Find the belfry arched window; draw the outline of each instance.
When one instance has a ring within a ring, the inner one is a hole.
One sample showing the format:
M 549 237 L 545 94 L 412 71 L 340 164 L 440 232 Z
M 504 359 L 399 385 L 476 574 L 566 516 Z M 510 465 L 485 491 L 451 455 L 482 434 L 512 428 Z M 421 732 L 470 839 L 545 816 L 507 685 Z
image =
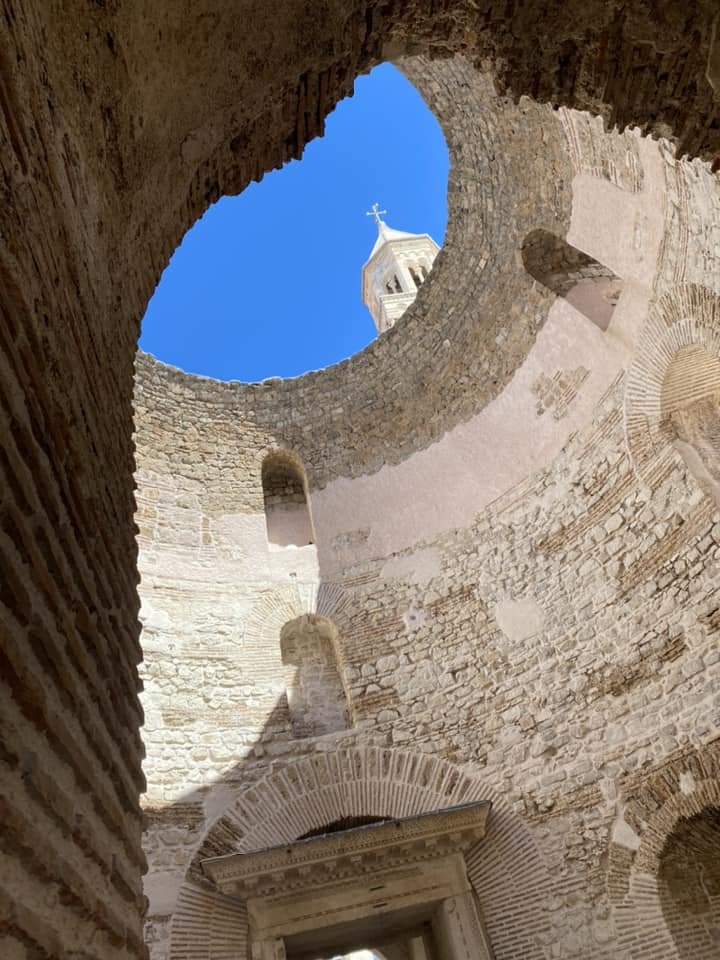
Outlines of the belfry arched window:
M 569 303 L 604 331 L 608 328 L 614 310 L 622 291 L 623 281 L 611 269 L 554 234 L 543 229 L 536 229 L 527 235 L 523 244 L 522 253 L 525 268 L 532 277 Z
M 262 466 L 262 483 L 268 544 L 272 547 L 279 548 L 292 546 L 301 547 L 314 543 L 313 530 L 307 495 L 307 486 L 304 471 L 298 459 L 286 451 L 276 451 L 266 457 Z

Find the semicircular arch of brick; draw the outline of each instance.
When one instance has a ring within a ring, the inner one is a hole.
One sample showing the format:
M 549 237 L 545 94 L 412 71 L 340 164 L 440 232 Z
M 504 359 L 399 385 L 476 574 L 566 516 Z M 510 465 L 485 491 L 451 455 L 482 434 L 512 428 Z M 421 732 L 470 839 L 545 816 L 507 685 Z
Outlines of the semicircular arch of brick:
M 635 470 L 640 478 L 649 483 L 673 461 L 672 435 L 664 425 L 663 388 L 674 361 L 688 348 L 697 347 L 699 357 L 720 358 L 720 296 L 698 284 L 683 284 L 672 289 L 656 302 L 641 332 L 634 360 L 628 372 L 625 394 L 625 426 L 628 451 Z M 690 367 L 684 372 L 690 399 L 694 388 Z M 706 391 L 707 386 L 699 376 L 697 385 Z
M 272 590 L 262 595 L 251 611 L 246 624 L 247 633 L 257 640 L 267 644 L 269 649 L 277 648 L 278 656 L 281 630 L 285 624 L 305 614 L 314 613 L 316 588 L 314 584 L 289 584 Z
M 268 710 L 279 708 L 287 712 L 287 702 L 284 697 L 279 700 L 273 686 L 279 677 L 283 677 L 286 684 L 294 670 L 286 674 L 281 655 L 281 632 L 285 624 L 314 611 L 316 604 L 317 582 L 310 580 L 305 582 L 297 581 L 278 584 L 259 592 L 250 609 L 244 625 L 243 654 L 246 664 L 252 664 L 253 676 L 256 683 L 268 692 Z
M 618 938 L 618 947 L 626 950 L 629 960 L 638 960 L 651 955 L 657 960 L 678 960 L 679 954 L 663 913 L 659 887 L 659 874 L 663 849 L 679 822 L 702 813 L 710 807 L 720 806 L 720 743 L 698 755 L 678 759 L 642 786 L 626 804 L 624 817 L 637 837 L 634 850 L 614 841 L 609 847 L 607 889 Z M 684 776 L 690 779 L 683 786 Z
M 271 773 L 238 795 L 211 826 L 185 878 L 173 919 L 170 960 L 215 960 L 246 955 L 247 918 L 242 904 L 217 893 L 203 876 L 199 864 L 206 857 L 256 850 L 288 842 L 341 818 L 368 815 L 391 818 L 402 818 L 473 801 L 488 800 L 493 803 L 488 835 L 468 856 L 468 874 L 477 893 L 497 960 L 545 958 L 542 945 L 549 938 L 549 904 L 554 885 L 541 851 L 528 826 L 499 795 L 480 780 L 449 762 L 417 752 L 377 747 L 356 747 L 305 757 Z
M 346 591 L 339 585 L 323 581 L 317 582 L 316 581 L 287 584 L 264 593 L 253 607 L 247 619 L 246 628 L 248 636 L 268 645 L 268 649 L 279 648 L 280 636 L 283 626 L 287 623 L 305 614 L 316 614 L 335 622 L 341 614 L 347 598 Z

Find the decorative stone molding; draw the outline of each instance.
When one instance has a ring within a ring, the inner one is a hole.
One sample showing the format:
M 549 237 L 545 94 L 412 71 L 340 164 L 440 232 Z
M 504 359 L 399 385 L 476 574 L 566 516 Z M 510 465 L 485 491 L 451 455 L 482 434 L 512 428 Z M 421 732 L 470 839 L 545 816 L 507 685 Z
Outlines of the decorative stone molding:
M 359 936 L 358 946 L 407 932 L 409 922 L 414 930 L 433 927 L 445 946 L 441 955 L 451 958 L 489 957 L 487 942 L 472 894 L 464 854 L 485 836 L 491 803 L 480 801 L 410 818 L 390 820 L 340 830 L 261 851 L 205 859 L 203 869 L 223 893 L 246 902 L 253 958 L 271 957 L 294 941 L 307 956 L 332 948 L 333 953 L 345 952 Z
M 649 483 L 670 466 L 674 455 L 672 447 L 674 434 L 668 419 L 680 403 L 686 406 L 709 395 L 716 388 L 720 392 L 720 376 L 716 384 L 707 378 L 714 358 L 720 362 L 720 298 L 707 288 L 694 284 L 676 286 L 656 302 L 641 333 L 634 361 L 628 373 L 625 397 L 625 422 L 628 451 L 638 477 Z M 695 352 L 697 376 L 693 374 L 691 359 L 681 353 L 692 347 L 700 348 Z M 685 358 L 682 378 L 673 375 L 673 362 Z M 684 393 L 682 401 L 672 383 L 680 379 Z
M 376 871 L 380 862 L 385 869 L 466 851 L 485 836 L 491 805 L 490 801 L 480 801 L 413 817 L 357 827 L 255 852 L 210 858 L 203 861 L 203 870 L 225 894 L 236 896 L 268 896 L 274 893 L 306 888 L 317 882 L 326 883 L 329 870 L 335 879 Z
M 227 924 L 228 940 L 221 946 L 217 931 L 211 933 L 207 901 L 217 895 L 225 903 L 229 898 L 212 888 L 201 872 L 200 862 L 211 857 L 254 851 L 290 843 L 313 830 L 346 817 L 370 815 L 396 820 L 463 804 L 491 801 L 493 813 L 486 837 L 467 854 L 467 874 L 482 906 L 484 922 L 497 960 L 510 960 L 522 955 L 525 960 L 545 960 L 544 944 L 550 936 L 550 909 L 555 886 L 536 842 L 527 825 L 502 798 L 471 773 L 437 758 L 416 752 L 371 746 L 314 754 L 275 770 L 251 787 L 241 790 L 206 834 L 183 885 L 173 921 L 169 960 L 218 960 L 225 957 L 245 957 L 247 929 L 237 918 Z

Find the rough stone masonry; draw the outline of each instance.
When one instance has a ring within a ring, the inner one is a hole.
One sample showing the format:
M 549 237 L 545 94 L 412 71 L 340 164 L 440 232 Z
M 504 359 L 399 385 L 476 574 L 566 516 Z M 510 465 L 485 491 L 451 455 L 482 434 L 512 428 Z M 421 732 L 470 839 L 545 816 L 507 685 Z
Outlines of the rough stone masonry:
M 491 799 L 487 834 L 466 857 L 467 873 L 496 959 L 714 958 L 718 950 L 718 590 L 717 405 L 720 392 L 720 210 L 712 163 L 718 151 L 716 5 L 712 2 L 494 2 L 358 0 L 170 3 L 2 0 L 0 42 L 0 570 L 2 763 L 1 953 L 12 960 L 246 957 L 249 948 L 245 906 L 212 886 L 202 860 L 288 843 L 338 823 L 403 817 Z M 443 126 L 452 158 L 447 243 L 409 312 L 360 356 L 303 378 L 251 385 L 195 379 L 135 353 L 139 319 L 172 250 L 208 205 L 300 153 L 359 73 L 388 58 L 399 61 Z M 623 282 L 606 331 L 524 269 L 523 244 L 540 230 L 590 257 Z M 314 535 L 305 547 L 268 549 L 262 463 L 280 449 L 301 464 Z M 323 618 L 322 681 L 348 722 L 292 724 L 291 699 L 304 674 L 280 649 L 283 626 L 306 616 Z M 138 633 L 138 546 L 143 633 Z

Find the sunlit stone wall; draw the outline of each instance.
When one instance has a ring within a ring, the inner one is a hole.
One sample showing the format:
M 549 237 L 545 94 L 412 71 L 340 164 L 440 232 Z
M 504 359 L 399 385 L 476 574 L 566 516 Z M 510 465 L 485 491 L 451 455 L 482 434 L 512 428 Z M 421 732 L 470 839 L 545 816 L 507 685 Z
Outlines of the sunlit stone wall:
M 532 5 L 482 0 L 412 0 L 406 3 L 329 1 L 321 6 L 304 2 L 124 4 L 78 0 L 4 0 L 1 37 L 2 91 L 0 98 L 0 398 L 2 535 L 3 775 L 2 956 L 134 960 L 143 956 L 139 794 L 143 787 L 137 677 L 138 643 L 132 428 L 133 362 L 140 318 L 168 258 L 186 230 L 218 196 L 238 190 L 303 149 L 360 72 L 383 60 L 419 51 L 441 56 L 459 52 L 493 70 L 499 88 L 547 102 L 591 109 L 615 124 L 675 135 L 690 153 L 712 159 L 720 147 L 713 94 L 718 85 L 717 8 L 712 0 L 647 4 L 540 0 Z M 257 587 L 296 576 L 298 597 L 311 591 L 317 569 L 304 553 L 288 566 L 266 564 L 255 513 L 257 475 L 251 457 L 233 473 L 237 489 L 205 482 L 214 462 L 204 438 L 228 436 L 227 422 L 211 398 L 182 390 L 187 408 L 169 407 L 175 384 L 156 382 L 165 422 L 139 423 L 141 508 L 146 511 L 143 567 L 145 618 L 149 622 L 151 569 L 159 568 L 156 648 L 148 626 L 148 674 L 188 623 L 183 658 L 166 656 L 168 674 L 194 649 L 199 654 L 191 675 L 200 713 L 211 691 L 239 687 L 202 645 L 260 635 L 253 628 L 240 635 L 242 600 L 225 636 L 210 620 L 232 592 L 218 585 L 204 605 L 192 592 L 212 582 L 213 553 L 194 552 L 221 529 L 237 587 L 255 600 Z M 275 385 L 248 394 L 248 404 L 236 408 L 247 451 L 280 439 L 297 447 L 314 473 L 316 491 L 341 477 L 359 479 L 436 441 L 453 425 L 465 423 L 502 389 L 526 355 L 541 322 L 506 312 L 484 330 L 483 350 L 497 359 L 462 384 L 452 349 L 473 356 L 472 341 L 458 335 L 468 317 L 476 328 L 475 293 L 458 287 L 454 299 L 442 296 L 432 315 L 447 321 L 423 371 L 398 364 L 401 336 L 387 340 L 387 363 L 362 362 L 354 381 L 320 377 L 304 402 L 289 402 L 288 388 Z M 706 235 L 707 219 L 692 213 L 714 204 L 714 183 L 704 170 L 668 163 L 661 284 L 712 283 L 716 242 Z M 214 810 L 183 802 L 194 764 L 207 765 L 207 744 L 194 732 L 190 743 L 182 714 L 179 723 L 148 729 L 149 773 L 173 799 L 180 837 Z M 656 450 L 654 382 L 640 370 L 634 381 L 632 459 L 652 482 Z M 635 179 L 626 140 L 612 157 L 577 129 L 568 130 L 591 172 Z M 571 375 L 546 375 L 539 388 L 544 411 L 562 409 L 584 375 L 576 366 Z M 457 193 L 455 262 L 459 262 L 463 219 L 491 166 L 505 164 L 503 148 Z M 551 152 L 552 135 L 540 146 L 523 106 L 513 120 L 518 149 L 528 133 L 532 157 Z M 382 383 L 395 430 L 359 414 Z M 471 235 L 463 276 L 476 277 L 486 256 L 478 232 Z M 168 879 L 183 871 L 187 854 L 174 849 L 163 859 Z M 538 185 L 551 196 L 566 192 L 567 177 L 551 174 Z M 270 641 L 262 641 L 259 665 L 269 662 L 267 687 L 277 682 Z M 250 692 L 242 702 L 259 713 L 245 728 L 252 737 L 263 712 Z M 462 76 L 445 98 L 449 130 L 454 97 L 466 89 Z M 335 408 L 356 397 L 348 432 Z M 414 393 L 431 397 L 432 416 L 407 400 Z M 317 395 L 327 403 L 327 422 L 310 417 Z M 357 524 L 338 535 L 343 544 L 362 541 Z M 417 315 L 431 306 L 433 281 L 418 300 Z M 233 702 L 225 718 L 228 745 L 238 712 Z M 694 527 L 677 523 L 676 542 L 686 544 Z M 689 329 L 673 322 L 673 341 L 685 345 Z M 223 447 L 222 470 L 232 474 L 233 453 Z M 183 673 L 175 702 L 191 696 Z M 176 599 L 181 614 L 169 623 L 167 607 Z M 175 909 L 171 882 L 162 909 Z M 149 716 L 162 709 L 149 692 Z M 657 743 L 682 735 L 662 730 Z M 164 444 L 177 444 L 163 465 Z M 211 935 L 201 950 L 217 950 Z
M 608 850 L 632 863 L 637 844 L 622 811 L 672 759 L 677 775 L 717 737 L 717 561 L 720 556 L 720 519 L 715 501 L 653 419 L 663 380 L 652 373 L 652 324 L 664 323 L 680 344 L 699 336 L 681 318 L 691 311 L 706 348 L 720 355 L 714 251 L 720 249 L 720 213 L 715 180 L 703 164 L 676 161 L 666 144 L 602 131 L 600 122 L 579 114 L 494 99 L 485 80 L 459 62 L 403 65 L 441 118 L 452 156 L 448 242 L 408 315 L 364 352 L 334 368 L 294 380 L 248 385 L 197 380 L 140 356 L 137 366 L 136 412 L 145 676 L 149 938 L 155 960 L 184 957 L 203 917 L 226 914 L 199 870 L 197 856 L 230 852 L 244 842 L 236 814 L 223 816 L 255 783 L 306 758 L 337 757 L 374 747 L 448 761 L 498 798 L 495 831 L 474 875 L 497 958 L 618 958 L 617 912 L 627 904 L 609 885 Z M 332 620 L 352 721 L 349 728 L 311 738 L 293 737 L 280 639 L 284 624 L 308 612 Z M 535 228 L 551 230 L 604 264 L 624 283 L 607 332 L 529 277 L 523 268 L 522 239 Z M 260 470 L 269 449 L 292 449 L 308 473 L 315 546 L 277 550 L 267 544 Z M 508 861 L 528 863 L 523 897 L 509 895 Z M 322 818 L 311 790 L 294 801 L 316 828 Z M 223 943 L 243 952 L 242 917 L 234 913 Z M 520 857 L 502 845 L 514 837 L 534 852 Z M 369 800 L 367 809 L 339 810 L 338 815 L 382 815 Z M 282 843 L 288 836 L 269 819 L 266 836 Z M 641 956 L 628 936 L 622 960 Z M 637 913 L 639 926 L 656 924 L 656 915 Z M 676 957 L 667 944 L 656 956 Z

